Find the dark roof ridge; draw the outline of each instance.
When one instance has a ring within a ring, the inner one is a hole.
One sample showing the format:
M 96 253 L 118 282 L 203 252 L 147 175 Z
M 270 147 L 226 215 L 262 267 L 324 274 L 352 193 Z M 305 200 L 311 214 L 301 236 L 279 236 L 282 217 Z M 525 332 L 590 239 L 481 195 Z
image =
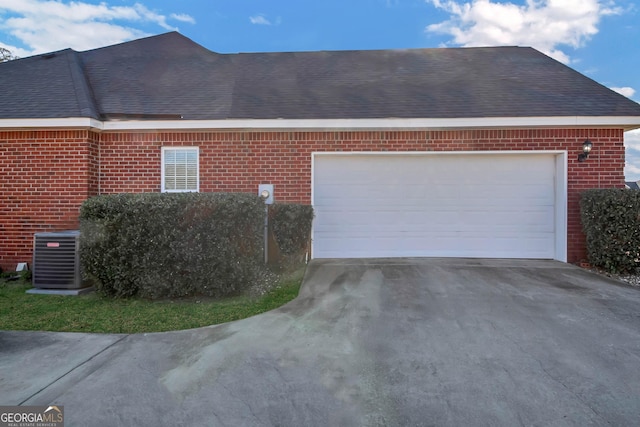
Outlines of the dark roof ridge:
M 18 58 L 8 61 L 0 62 L 0 65 L 12 64 L 16 64 L 22 62 L 35 60 L 40 59 L 47 60 L 65 54 L 69 52 L 76 52 L 70 48 L 66 48 L 57 51 L 47 52 L 35 54 Z
M 171 31 L 163 33 L 148 36 L 132 40 L 129 40 L 114 44 L 109 45 L 86 50 L 79 52 L 82 53 L 88 53 L 95 52 L 103 50 L 110 50 L 116 48 L 129 46 L 133 46 L 137 44 L 142 44 L 147 42 L 151 40 L 160 40 L 164 38 L 180 38 L 193 44 L 199 46 L 203 49 L 213 53 L 217 53 L 208 49 L 185 36 L 177 31 Z
M 421 47 L 399 48 L 383 48 L 361 49 L 332 49 L 279 51 L 251 51 L 239 52 L 221 53 L 213 51 L 211 52 L 226 56 L 243 55 L 280 54 L 308 54 L 331 53 L 369 53 L 392 52 L 411 52 L 453 50 L 472 50 L 489 49 L 493 50 L 502 49 L 526 49 L 537 50 L 530 46 L 506 45 L 492 46 L 452 47 Z

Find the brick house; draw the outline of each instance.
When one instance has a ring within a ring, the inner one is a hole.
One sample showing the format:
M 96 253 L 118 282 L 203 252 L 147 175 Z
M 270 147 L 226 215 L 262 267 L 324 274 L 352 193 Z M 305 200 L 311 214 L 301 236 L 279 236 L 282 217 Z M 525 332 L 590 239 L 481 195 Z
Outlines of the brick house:
M 34 232 L 77 228 L 78 208 L 88 196 L 125 192 L 195 191 L 257 193 L 258 184 L 273 183 L 276 202 L 313 203 L 315 210 L 312 251 L 314 257 L 371 257 L 436 256 L 546 258 L 576 263 L 586 256 L 577 203 L 582 189 L 625 186 L 623 132 L 640 127 L 639 105 L 531 48 L 514 47 L 287 53 L 216 54 L 175 32 L 79 53 L 69 49 L 0 64 L 0 81 L 4 93 L 0 101 L 0 266 L 7 269 L 30 259 Z M 587 139 L 594 147 L 584 162 L 578 159 Z

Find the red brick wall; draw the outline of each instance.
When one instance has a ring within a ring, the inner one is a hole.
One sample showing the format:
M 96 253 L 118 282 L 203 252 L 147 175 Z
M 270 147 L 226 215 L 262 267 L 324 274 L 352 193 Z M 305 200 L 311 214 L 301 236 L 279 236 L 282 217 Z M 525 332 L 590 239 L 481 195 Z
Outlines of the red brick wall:
M 97 140 L 87 131 L 17 131 L 13 132 L 0 132 L 0 234 L 0 266 L 4 269 L 14 269 L 17 262 L 31 262 L 34 232 L 72 229 L 78 226 L 78 209 L 83 200 L 97 192 L 97 177 L 92 177 L 90 165 L 92 161 L 97 166 Z
M 19 254 L 22 260 L 28 260 L 31 252 L 17 242 L 29 241 L 35 229 L 59 229 L 72 221 L 80 203 L 87 195 L 126 192 L 160 192 L 160 170 L 161 146 L 200 146 L 200 192 L 237 191 L 255 193 L 259 183 L 275 184 L 275 193 L 277 201 L 311 203 L 311 153 L 321 151 L 466 151 L 507 150 L 568 150 L 568 258 L 571 263 L 585 258 L 584 239 L 581 230 L 578 201 L 580 191 L 589 188 L 624 187 L 624 151 L 622 130 L 590 129 L 573 130 L 551 129 L 517 130 L 402 131 L 332 131 L 322 132 L 282 131 L 260 132 L 247 131 L 189 132 L 154 132 L 89 134 L 82 132 L 61 133 L 55 141 L 44 137 L 52 133 L 27 133 L 11 143 L 6 133 L 0 137 L 0 151 L 12 147 L 25 151 L 30 144 L 42 144 L 46 151 L 73 158 L 76 169 L 64 175 L 66 180 L 46 180 L 54 192 L 61 192 L 59 188 L 86 177 L 87 181 L 70 194 L 66 189 L 64 214 L 52 215 L 48 209 L 30 215 L 32 227 L 10 225 L 19 215 L 0 217 L 0 227 L 12 226 L 13 234 L 0 241 L 2 256 L 0 263 L 15 262 Z M 595 146 L 587 162 L 577 163 L 577 157 L 584 139 L 590 139 Z M 39 170 L 59 174 L 59 160 L 54 163 L 51 154 L 45 154 Z M 7 184 L 7 191 L 14 195 L 33 183 L 26 181 L 16 186 Z M 7 159 L 0 160 L 2 170 L 15 167 L 21 162 Z M 61 201 L 55 198 L 40 203 L 44 207 Z M 40 142 L 32 142 L 26 134 L 41 138 Z M 4 203 L 5 188 L 0 186 Z M 28 210 L 26 206 L 19 212 Z
M 87 136 L 88 150 L 87 156 L 88 172 L 87 170 L 88 178 L 88 194 L 91 196 L 99 194 L 99 144 L 100 144 L 99 135 L 90 131 Z
M 164 134 L 146 133 L 131 134 L 125 133 L 107 133 L 100 135 L 100 164 L 99 169 L 101 194 L 126 193 L 159 192 L 161 179 L 161 148 L 163 144 L 172 145 L 183 143 L 175 142 L 183 138 L 180 134 L 172 134 L 172 141 L 163 142 Z

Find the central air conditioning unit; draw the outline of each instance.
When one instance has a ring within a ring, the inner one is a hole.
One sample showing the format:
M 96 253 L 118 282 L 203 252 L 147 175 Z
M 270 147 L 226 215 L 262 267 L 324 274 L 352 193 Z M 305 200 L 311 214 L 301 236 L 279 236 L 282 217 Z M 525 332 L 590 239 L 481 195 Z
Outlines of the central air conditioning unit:
M 79 240 L 80 232 L 76 230 L 68 231 L 35 233 L 32 272 L 32 284 L 34 288 L 43 289 L 80 289 L 87 286 L 82 279 L 80 270 L 79 247 Z

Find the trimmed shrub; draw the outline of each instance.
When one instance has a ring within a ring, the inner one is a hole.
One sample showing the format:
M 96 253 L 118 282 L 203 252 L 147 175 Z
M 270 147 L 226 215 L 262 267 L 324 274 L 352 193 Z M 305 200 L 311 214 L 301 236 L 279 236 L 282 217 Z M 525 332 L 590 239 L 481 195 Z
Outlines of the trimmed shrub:
M 640 191 L 620 189 L 595 189 L 586 191 L 581 194 L 580 206 L 583 228 L 586 238 L 589 261 L 592 265 L 602 268 L 612 273 L 624 273 L 635 272 L 640 265 Z
M 275 239 L 282 254 L 287 256 L 294 255 L 303 255 L 307 251 L 311 233 L 311 228 L 314 215 L 312 206 L 295 204 L 275 204 L 270 206 L 270 219 Z
M 80 253 L 82 268 L 86 277 L 93 280 L 101 294 L 116 297 L 140 296 L 146 298 L 181 297 L 198 295 L 220 297 L 239 293 L 266 276 L 266 271 L 263 262 L 262 228 L 264 215 L 264 205 L 260 197 L 249 194 L 209 193 L 148 193 L 97 196 L 84 202 L 80 213 L 81 245 Z

